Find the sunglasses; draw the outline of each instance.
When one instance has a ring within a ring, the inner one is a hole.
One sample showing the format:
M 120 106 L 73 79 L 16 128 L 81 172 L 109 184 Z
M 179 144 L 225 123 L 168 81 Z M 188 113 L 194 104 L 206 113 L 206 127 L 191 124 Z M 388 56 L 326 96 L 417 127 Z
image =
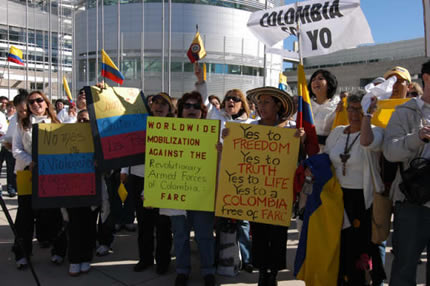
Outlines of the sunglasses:
M 354 112 L 361 113 L 363 112 L 361 107 L 359 108 L 349 107 L 348 106 L 346 110 L 349 112 Z
M 227 101 L 231 100 L 236 103 L 241 102 L 241 99 L 239 97 L 231 96 L 226 96 L 225 99 L 225 101 Z
M 80 123 L 84 123 L 89 122 L 89 120 L 85 118 L 82 118 L 78 119 L 79 124 Z
M 408 91 L 407 96 L 412 97 L 417 97 L 418 96 L 418 92 L 409 92 Z
M 32 105 L 35 103 L 35 102 L 40 103 L 44 102 L 44 99 L 42 98 L 35 98 L 37 99 L 32 99 L 28 100 L 29 104 Z
M 186 109 L 190 109 L 192 108 L 196 110 L 200 110 L 201 109 L 201 105 L 197 103 L 195 104 L 188 103 L 184 103 L 183 108 Z

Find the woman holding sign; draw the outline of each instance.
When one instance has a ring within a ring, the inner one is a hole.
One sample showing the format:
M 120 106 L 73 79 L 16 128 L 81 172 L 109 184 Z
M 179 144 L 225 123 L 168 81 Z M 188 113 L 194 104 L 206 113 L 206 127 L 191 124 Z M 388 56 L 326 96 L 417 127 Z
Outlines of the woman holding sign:
M 12 150 L 13 154 L 16 159 L 15 171 L 32 170 L 34 165 L 32 158 L 32 124 L 41 123 L 60 123 L 56 117 L 54 109 L 48 98 L 41 91 L 32 91 L 27 98 L 27 112 L 26 116 L 20 119 L 13 140 Z M 62 225 L 62 219 L 60 209 L 43 209 L 36 212 L 36 225 L 39 229 L 39 240 L 46 241 L 53 240 L 53 248 L 51 261 L 58 264 L 62 262 L 66 252 L 66 238 L 64 232 L 59 238 L 57 235 Z M 21 239 L 27 254 L 30 255 L 32 250 L 34 216 L 31 203 L 31 196 L 22 196 L 19 200 L 19 206 L 16 221 L 19 239 Z M 17 268 L 22 269 L 26 267 L 28 262 L 21 250 L 15 242 L 14 250 L 16 257 Z
M 122 183 L 126 183 L 130 193 L 128 194 L 136 196 L 136 216 L 138 223 L 138 238 L 139 262 L 134 266 L 133 270 L 139 272 L 151 267 L 154 263 L 154 228 L 156 231 L 156 240 L 155 259 L 157 264 L 156 271 L 159 274 L 165 274 L 168 270 L 171 259 L 170 252 L 172 241 L 172 237 L 170 221 L 169 217 L 159 214 L 159 208 L 147 208 L 143 206 L 145 164 L 141 164 L 129 167 L 122 168 L 120 177 Z M 175 109 L 169 95 L 165 93 L 160 93 L 152 97 L 152 102 L 150 106 L 150 112 L 152 116 L 167 117 L 174 117 Z
M 177 276 L 175 282 L 175 286 L 186 286 L 191 270 L 190 233 L 192 227 L 195 232 L 195 238 L 199 248 L 200 256 L 201 270 L 204 280 L 205 286 L 211 286 L 215 285 L 215 269 L 214 265 L 215 259 L 215 242 L 213 232 L 214 218 L 214 212 L 182 210 L 160 209 L 160 213 L 164 213 L 170 216 L 174 238 L 174 243 L 176 255 L 176 268 Z M 203 102 L 200 94 L 196 91 L 189 93 L 185 93 L 178 102 L 178 118 L 205 119 L 207 114 L 207 109 Z
M 288 227 L 268 224 L 251 222 L 252 239 L 253 239 L 252 247 L 253 265 L 259 269 L 259 278 L 258 285 L 263 286 L 268 286 L 277 285 L 277 275 L 278 271 L 286 268 L 286 247 Z M 295 128 L 295 122 L 288 120 L 295 111 L 295 106 L 292 97 L 286 92 L 276 88 L 270 87 L 263 87 L 248 91 L 247 95 L 256 102 L 261 119 L 250 124 L 273 126 L 284 128 Z M 295 136 L 300 136 L 303 143 L 305 137 L 304 128 L 299 128 Z

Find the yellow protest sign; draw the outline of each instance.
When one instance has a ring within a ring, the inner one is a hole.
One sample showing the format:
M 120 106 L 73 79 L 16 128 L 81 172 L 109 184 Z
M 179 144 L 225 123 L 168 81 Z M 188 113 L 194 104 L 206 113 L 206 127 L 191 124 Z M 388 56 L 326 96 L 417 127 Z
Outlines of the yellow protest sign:
M 294 174 L 297 166 L 299 147 L 299 138 L 294 136 L 296 129 L 273 127 L 248 124 L 242 124 L 227 122 L 225 127 L 229 129 L 229 135 L 224 139 L 216 202 L 216 216 L 238 219 L 277 225 L 289 226 L 292 210 Z
M 120 183 L 118 190 L 118 194 L 120 198 L 122 203 L 124 203 L 128 195 L 128 193 L 123 183 Z
M 107 118 L 116 116 L 127 115 L 139 114 L 143 113 L 147 113 L 146 108 L 141 95 L 139 89 L 135 88 L 126 88 L 122 87 L 118 88 L 114 87 L 105 89 L 101 89 L 93 85 L 91 88 L 92 101 L 91 101 L 94 105 L 95 114 L 97 119 Z
M 19 196 L 27 195 L 31 195 L 32 193 L 32 175 L 31 171 L 27 170 L 23 170 L 25 171 L 17 171 L 16 177 L 17 183 L 17 191 Z
M 53 154 L 76 153 L 94 153 L 94 147 L 90 124 L 89 123 L 71 124 L 56 124 L 39 124 L 38 135 L 38 145 L 39 147 L 38 154 Z
M 219 139 L 219 120 L 213 120 L 173 118 L 149 117 L 147 119 L 146 136 L 144 206 L 189 210 L 213 211 L 215 195 L 217 162 L 218 154 L 215 146 Z
M 377 109 L 374 113 L 371 122 L 373 125 L 384 128 L 386 127 L 390 119 L 392 114 L 395 110 L 396 106 L 403 104 L 410 100 L 410 98 L 406 98 L 404 99 L 393 99 L 379 100 L 377 104 Z M 332 128 L 333 130 L 336 126 L 343 125 L 348 125 L 349 123 L 346 107 L 346 98 L 344 98 L 344 106 L 343 110 L 337 113 L 335 119 L 333 123 Z

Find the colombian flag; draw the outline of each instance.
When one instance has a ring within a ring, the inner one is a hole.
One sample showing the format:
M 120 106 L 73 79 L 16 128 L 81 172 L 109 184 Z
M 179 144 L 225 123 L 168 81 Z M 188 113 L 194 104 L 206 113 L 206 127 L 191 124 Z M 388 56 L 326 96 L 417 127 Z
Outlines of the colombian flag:
M 308 158 L 304 164 L 311 168 L 314 177 L 314 181 L 312 193 L 308 197 L 306 203 L 303 224 L 295 260 L 294 275 L 299 279 L 305 281 L 306 285 L 316 286 L 337 285 L 339 268 L 341 237 L 341 233 L 343 222 L 344 208 L 342 191 L 334 172 L 331 168 L 331 163 L 328 154 L 319 154 Z
M 19 49 L 13 46 L 11 46 L 8 55 L 8 61 L 13 62 L 20 65 L 24 66 L 23 59 L 22 61 L 23 56 L 23 52 Z
M 319 153 L 319 148 L 318 139 L 316 133 L 316 129 L 314 124 L 312 111 L 310 98 L 307 86 L 303 65 L 299 64 L 298 69 L 298 109 L 296 121 L 296 126 L 299 128 L 303 127 L 306 133 L 305 147 L 306 151 L 309 156 Z
M 282 73 L 280 73 L 279 76 L 279 84 L 278 88 L 281 90 L 286 91 L 287 89 L 287 76 L 286 76 Z
M 73 103 L 73 101 L 70 90 L 67 80 L 65 76 L 63 76 L 63 85 L 67 96 L 70 103 Z
M 199 33 L 200 32 L 196 32 L 196 34 L 193 40 L 187 53 L 188 58 L 190 59 L 191 63 L 193 63 L 202 59 L 206 56 L 206 52 L 204 47 L 203 42 Z
M 101 72 L 102 76 L 110 79 L 120 84 L 122 84 L 124 80 L 124 77 L 112 60 L 110 58 L 106 52 L 102 49 L 102 70 Z

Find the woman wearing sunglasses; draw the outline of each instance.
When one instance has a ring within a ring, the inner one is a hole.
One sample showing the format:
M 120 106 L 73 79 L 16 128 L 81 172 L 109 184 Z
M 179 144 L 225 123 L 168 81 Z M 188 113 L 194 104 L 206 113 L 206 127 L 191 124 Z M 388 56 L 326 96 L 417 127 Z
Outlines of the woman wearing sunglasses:
M 133 196 L 136 202 L 136 216 L 138 224 L 138 239 L 139 261 L 132 269 L 136 272 L 141 272 L 154 265 L 154 255 L 156 262 L 156 272 L 160 275 L 165 274 L 168 270 L 171 259 L 170 252 L 172 241 L 172 237 L 170 221 L 169 217 L 160 214 L 158 208 L 149 208 L 143 207 L 144 182 L 145 164 L 138 165 L 122 168 L 120 177 L 122 183 L 126 183 L 126 187 L 129 188 L 129 196 Z M 152 97 L 152 101 L 150 107 L 150 115 L 161 117 L 174 117 L 175 109 L 172 103 L 171 97 L 166 93 L 162 92 Z M 156 232 L 156 247 L 154 252 L 154 229 Z
M 64 233 L 58 236 L 59 231 L 62 226 L 62 218 L 60 209 L 42 209 L 37 211 L 37 213 L 33 213 L 31 201 L 31 196 L 21 196 L 19 199 L 19 204 L 16 223 L 22 227 L 17 227 L 18 231 L 18 239 L 21 239 L 27 254 L 31 256 L 32 247 L 34 216 L 36 216 L 36 235 L 39 241 L 43 244 L 53 243 L 51 262 L 59 264 L 63 261 L 66 250 L 66 238 Z M 34 166 L 32 159 L 32 125 L 39 123 L 59 123 L 52 105 L 48 98 L 40 91 L 32 91 L 27 98 L 27 115 L 18 121 L 17 128 L 14 135 L 12 149 L 13 154 L 16 159 L 15 171 L 32 170 Z M 15 244 L 14 250 L 18 269 L 23 269 L 27 266 L 28 262 L 20 248 Z
M 216 109 L 209 101 L 206 83 L 203 78 L 203 73 L 198 63 L 195 63 L 195 74 L 197 78 L 196 89 L 202 96 L 202 100 L 208 109 L 207 119 L 211 119 L 220 120 L 220 130 L 225 129 L 225 122 L 230 121 L 240 123 L 249 123 L 255 120 L 250 117 L 251 112 L 245 95 L 238 89 L 228 90 L 222 102 L 220 110 Z M 229 228 L 228 226 L 235 223 L 237 227 L 238 239 L 242 261 L 241 262 L 241 268 L 247 272 L 252 273 L 253 269 L 251 262 L 251 241 L 249 232 L 250 228 L 249 222 L 237 220 L 234 222 L 224 218 L 217 218 L 216 228 L 218 237 L 219 232 L 223 229 Z
M 215 242 L 213 234 L 214 216 L 214 212 L 200 211 L 191 211 L 167 209 L 160 209 L 160 212 L 169 216 L 172 224 L 172 229 L 174 236 L 174 242 L 176 257 L 176 268 L 177 276 L 175 282 L 175 286 L 186 286 L 191 271 L 190 250 L 190 232 L 193 228 L 195 232 L 195 237 L 200 253 L 201 272 L 204 278 L 204 286 L 215 286 L 215 273 L 214 260 Z M 203 103 L 201 95 L 195 91 L 184 94 L 178 102 L 178 118 L 205 119 L 207 114 L 207 108 Z

